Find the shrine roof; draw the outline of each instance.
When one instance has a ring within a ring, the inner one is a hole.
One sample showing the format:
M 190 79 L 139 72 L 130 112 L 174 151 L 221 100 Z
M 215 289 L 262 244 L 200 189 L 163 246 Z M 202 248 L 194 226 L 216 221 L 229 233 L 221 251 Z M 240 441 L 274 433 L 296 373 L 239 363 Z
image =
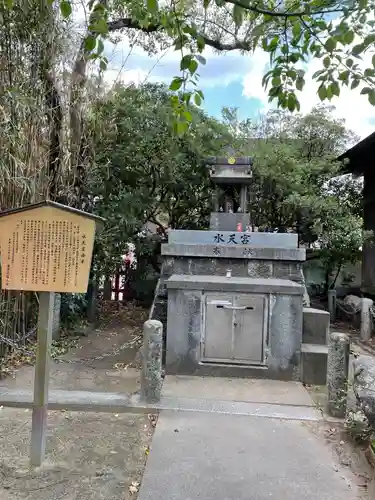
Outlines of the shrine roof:
M 337 160 L 343 162 L 343 165 L 341 171 L 344 174 L 350 173 L 358 175 L 363 175 L 370 172 L 368 171 L 374 172 L 373 168 L 375 163 L 375 132 L 374 132 L 368 136 L 351 148 L 337 158 Z

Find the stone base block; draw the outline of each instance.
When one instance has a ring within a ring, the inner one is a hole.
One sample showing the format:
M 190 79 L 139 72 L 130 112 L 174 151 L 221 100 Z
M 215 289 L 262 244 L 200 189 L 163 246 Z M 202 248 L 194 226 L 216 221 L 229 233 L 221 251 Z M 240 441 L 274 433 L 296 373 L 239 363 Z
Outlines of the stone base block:
M 301 379 L 302 383 L 310 385 L 325 385 L 327 377 L 327 364 L 328 346 L 309 344 L 302 344 L 301 351 Z
M 327 345 L 328 341 L 330 322 L 330 315 L 328 311 L 311 308 L 303 308 L 303 343 L 308 344 L 312 344 Z

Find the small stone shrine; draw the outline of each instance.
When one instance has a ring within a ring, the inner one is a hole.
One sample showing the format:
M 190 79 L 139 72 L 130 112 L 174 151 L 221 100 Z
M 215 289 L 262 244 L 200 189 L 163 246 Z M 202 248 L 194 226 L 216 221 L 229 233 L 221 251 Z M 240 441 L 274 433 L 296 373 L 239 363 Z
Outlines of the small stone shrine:
M 248 187 L 252 177 L 252 160 L 248 157 L 234 158 L 215 157 L 207 160 L 211 178 L 217 189 L 210 221 L 210 229 L 202 231 L 184 230 L 170 230 L 167 244 L 162 245 L 163 262 L 161 274 L 149 318 L 162 321 L 166 333 L 164 359 L 166 373 L 176 374 L 253 377 L 264 377 L 285 380 L 301 380 L 301 363 L 303 312 L 305 288 L 302 267 L 305 257 L 305 249 L 298 247 L 298 235 L 291 233 L 272 233 L 252 232 L 250 223 Z

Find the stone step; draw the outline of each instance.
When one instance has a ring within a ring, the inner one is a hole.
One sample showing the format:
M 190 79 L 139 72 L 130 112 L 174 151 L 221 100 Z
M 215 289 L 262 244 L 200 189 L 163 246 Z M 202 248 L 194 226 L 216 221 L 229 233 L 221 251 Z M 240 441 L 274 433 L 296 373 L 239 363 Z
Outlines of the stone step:
M 328 341 L 330 322 L 330 316 L 329 312 L 322 310 L 311 308 L 303 308 L 303 336 L 302 341 L 306 344 L 312 344 L 327 345 Z
M 328 346 L 324 345 L 312 344 L 303 343 L 301 347 L 301 379 L 302 383 L 310 385 L 326 385 L 327 369 Z

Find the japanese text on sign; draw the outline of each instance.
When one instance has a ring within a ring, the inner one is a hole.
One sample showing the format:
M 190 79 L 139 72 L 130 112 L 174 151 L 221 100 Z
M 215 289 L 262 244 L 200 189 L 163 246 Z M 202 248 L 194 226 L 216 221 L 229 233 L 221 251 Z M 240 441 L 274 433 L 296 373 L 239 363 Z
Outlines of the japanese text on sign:
M 251 243 L 251 235 L 247 233 L 235 233 L 229 234 L 229 236 L 224 237 L 224 233 L 216 233 L 213 238 L 213 242 L 216 244 L 239 244 L 246 245 Z
M 41 210 L 34 210 L 32 214 L 13 215 L 8 219 L 1 222 L 1 255 L 4 272 L 2 283 L 3 288 L 10 289 L 41 291 L 82 292 L 87 291 L 87 284 L 91 261 L 92 249 L 95 226 L 94 221 L 80 217 L 67 215 L 63 217 L 47 214 Z

